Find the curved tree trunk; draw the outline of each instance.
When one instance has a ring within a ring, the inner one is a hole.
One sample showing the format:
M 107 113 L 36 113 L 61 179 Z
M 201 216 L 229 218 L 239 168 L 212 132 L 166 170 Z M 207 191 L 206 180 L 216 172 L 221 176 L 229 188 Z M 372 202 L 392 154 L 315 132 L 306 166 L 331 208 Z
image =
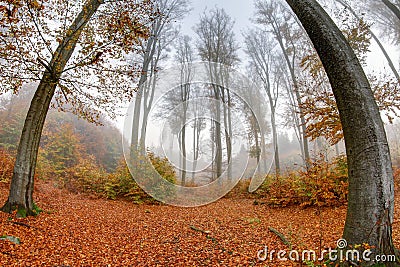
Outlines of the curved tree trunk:
M 369 27 L 368 30 L 372 37 L 378 45 L 385 57 L 385 58 L 388 62 L 389 66 L 391 69 L 397 80 L 400 81 L 400 76 L 394 65 L 394 64 L 383 45 L 379 39 Z M 361 19 L 357 14 L 351 7 L 351 6 L 342 0 L 335 0 L 338 2 L 344 7 L 348 9 L 350 9 L 349 10 L 357 20 L 361 21 Z
M 19 216 L 34 215 L 33 199 L 34 177 L 38 151 L 42 131 L 47 113 L 57 85 L 63 71 L 67 63 L 74 51 L 78 40 L 83 29 L 103 2 L 102 0 L 92 0 L 87 2 L 70 27 L 66 32 L 66 36 L 60 44 L 53 55 L 50 64 L 45 66 L 46 70 L 34 95 L 26 117 L 17 153 L 9 195 L 8 199 L 1 210 L 9 213 L 17 209 Z
M 394 185 L 389 148 L 383 123 L 368 80 L 354 52 L 341 32 L 329 16 L 315 0 L 286 0 L 301 21 L 319 55 L 331 83 L 339 111 L 344 133 L 349 171 L 349 185 L 348 208 L 343 237 L 347 240 L 348 244 L 358 244 L 367 243 L 375 247 L 374 254 L 395 255 L 392 240 L 392 230 L 394 203 Z M 385 266 L 392 266 L 387 262 Z M 370 264 L 374 264 L 373 259 Z
M 400 21 L 400 11 L 398 7 L 394 4 L 388 0 L 382 0 L 382 1 L 396 16 Z

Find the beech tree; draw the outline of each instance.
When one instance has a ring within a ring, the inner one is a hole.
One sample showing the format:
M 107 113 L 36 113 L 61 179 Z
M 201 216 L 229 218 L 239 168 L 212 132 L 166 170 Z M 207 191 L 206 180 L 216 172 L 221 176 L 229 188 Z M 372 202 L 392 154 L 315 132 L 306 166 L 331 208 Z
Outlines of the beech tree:
M 301 65 L 304 69 L 308 71 L 309 75 L 303 79 L 300 88 L 302 99 L 301 105 L 307 125 L 307 136 L 314 140 L 321 136 L 328 140 L 331 145 L 334 145 L 343 139 L 343 134 L 341 122 L 332 91 L 327 77 L 321 61 L 316 53 L 312 48 L 302 60 Z M 380 111 L 384 112 L 388 120 L 392 122 L 400 109 L 400 86 L 396 78 L 390 78 L 384 73 L 381 78 L 375 75 L 369 75 L 369 80 Z M 369 52 L 371 33 L 367 24 L 362 20 L 357 19 L 356 21 L 349 20 L 345 20 L 344 25 L 340 25 L 342 32 L 358 58 L 361 64 L 365 65 L 367 52 Z
M 147 126 L 147 117 L 152 105 L 154 94 L 154 90 L 156 83 L 156 74 L 160 67 L 160 61 L 164 55 L 168 47 L 178 35 L 176 30 L 173 25 L 174 22 L 181 19 L 185 16 L 189 9 L 187 0 L 159 0 L 152 3 L 153 9 L 161 14 L 155 17 L 149 26 L 150 30 L 150 35 L 148 39 L 142 41 L 140 45 L 140 57 L 141 71 L 140 78 L 138 82 L 138 90 L 135 97 L 134 113 L 133 120 L 131 140 L 132 153 L 140 152 L 144 152 L 145 148 L 145 138 Z M 152 80 L 145 84 L 151 76 Z M 142 116 L 142 124 L 139 122 Z
M 233 31 L 234 22 L 230 16 L 224 11 L 226 10 L 217 8 L 212 10 L 207 14 L 205 12 L 200 18 L 200 22 L 194 27 L 198 37 L 198 50 L 200 58 L 205 61 L 219 63 L 224 66 L 233 67 L 239 60 L 237 56 L 238 45 L 237 45 Z M 220 177 L 222 173 L 222 160 L 223 156 L 221 129 L 221 118 L 225 127 L 225 138 L 228 162 L 227 173 L 228 178 L 231 178 L 232 170 L 232 149 L 231 138 L 232 134 L 231 113 L 230 108 L 232 99 L 229 88 L 224 88 L 220 85 L 230 84 L 228 82 L 229 77 L 223 70 L 219 69 L 216 64 L 209 64 L 209 74 L 212 82 L 213 80 L 212 88 L 215 107 L 215 122 L 212 135 L 212 140 L 215 140 L 215 172 L 217 177 Z M 222 106 L 220 102 L 225 103 Z
M 369 8 L 368 14 L 372 14 L 374 21 L 379 27 L 382 31 L 381 37 L 385 38 L 389 38 L 395 44 L 400 44 L 400 33 L 399 29 L 400 25 L 400 0 L 371 0 L 366 2 Z
M 300 118 L 293 120 L 299 123 L 296 125 L 300 138 L 301 151 L 306 167 L 310 160 L 309 143 L 306 134 L 306 128 L 303 113 L 300 107 L 302 102 L 299 92 L 299 83 L 296 71 L 296 64 L 299 50 L 296 44 L 297 39 L 302 36 L 301 31 L 294 26 L 296 22 L 291 20 L 291 14 L 281 3 L 275 0 L 271 1 L 263 0 L 257 0 L 255 3 L 257 17 L 255 19 L 257 23 L 266 27 L 266 29 L 272 33 L 277 41 L 283 55 L 291 82 L 293 90 L 290 90 L 290 94 L 294 94 L 293 100 L 294 99 L 298 109 L 294 114 Z
M 101 110 L 105 110 L 111 115 L 115 114 L 115 101 L 128 99 L 133 93 L 135 80 L 137 76 L 134 68 L 122 60 L 129 53 L 134 52 L 138 39 L 147 37 L 147 29 L 145 25 L 153 15 L 147 1 L 114 1 L 106 3 L 102 0 L 74 1 L 1 1 L 0 36 L 0 61 L 2 72 L 1 90 L 17 92 L 23 84 L 38 81 L 37 88 L 31 102 L 25 121 L 17 152 L 15 165 L 8 199 L 1 210 L 9 213 L 17 208 L 19 216 L 35 215 L 33 199 L 34 176 L 40 139 L 46 116 L 54 95 L 59 110 L 69 110 L 93 122 L 100 116 Z
M 301 22 L 308 34 L 322 62 L 330 81 L 335 98 L 343 128 L 349 171 L 349 184 L 348 207 L 343 236 L 350 245 L 366 243 L 375 247 L 373 254 L 395 255 L 395 251 L 392 240 L 392 230 L 394 206 L 394 189 L 393 174 L 388 143 L 383 123 L 368 80 L 356 55 L 343 34 L 316 0 L 286 0 Z M 386 263 L 386 266 L 394 265 L 396 263 Z M 373 259 L 368 265 L 376 264 Z
M 388 62 L 390 68 L 398 81 L 400 81 L 400 76 L 392 60 L 388 54 L 382 43 L 369 26 L 368 29 L 368 30 L 371 36 L 375 41 L 378 45 L 383 54 Z M 344 0 L 335 0 L 350 11 L 352 15 L 356 18 L 361 22 L 363 22 L 363 20 L 353 9 L 350 5 L 349 3 L 348 3 Z
M 396 1 L 395 0 L 396 4 L 391 2 L 392 1 L 386 0 L 382 0 L 382 2 L 387 6 L 385 7 L 389 8 L 392 13 L 396 16 L 399 21 L 400 19 L 400 1 Z
M 276 121 L 276 109 L 280 86 L 279 86 L 279 75 L 275 75 L 274 62 L 278 59 L 275 55 L 275 42 L 268 36 L 264 35 L 262 31 L 258 30 L 250 30 L 245 36 L 246 52 L 250 58 L 251 63 L 254 67 L 256 74 L 262 82 L 262 85 L 267 95 L 271 111 L 271 116 L 272 141 L 274 148 L 274 155 L 275 171 L 278 176 L 280 173 L 279 152 L 278 143 L 278 137 Z M 277 82 L 278 86 L 275 86 Z
M 193 78 L 193 74 L 191 69 L 194 57 L 194 53 L 190 43 L 191 41 L 190 36 L 183 36 L 178 42 L 177 49 L 176 58 L 180 65 L 180 74 L 181 84 L 179 89 L 180 93 L 180 98 L 182 117 L 179 137 L 180 143 L 180 147 L 182 155 L 181 177 L 182 185 L 185 185 L 186 181 L 186 164 L 187 160 L 186 143 L 186 128 L 188 108 L 190 96 L 191 87 L 191 83 Z

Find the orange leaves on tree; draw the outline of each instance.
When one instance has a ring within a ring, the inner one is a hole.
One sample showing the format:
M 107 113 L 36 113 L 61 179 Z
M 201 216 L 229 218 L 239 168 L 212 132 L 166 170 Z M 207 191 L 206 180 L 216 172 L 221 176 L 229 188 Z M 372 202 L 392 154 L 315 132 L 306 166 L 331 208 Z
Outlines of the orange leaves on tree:
M 300 106 L 306 122 L 306 136 L 314 140 L 322 136 L 327 139 L 332 146 L 344 138 L 339 114 L 333 94 L 327 91 L 309 90 L 305 89 L 303 101 Z
M 93 122 L 98 121 L 100 111 L 112 116 L 116 115 L 115 102 L 122 102 L 131 98 L 136 87 L 136 80 L 139 73 L 133 70 L 140 68 L 125 59 L 136 54 L 141 42 L 148 37 L 148 25 L 154 14 L 152 3 L 147 0 L 105 1 L 96 15 L 92 17 L 82 30 L 75 49 L 65 68 L 61 69 L 50 65 L 58 58 L 55 54 L 55 50 L 70 32 L 68 28 L 86 1 L 70 1 L 46 0 L 12 1 L 0 1 L 0 12 L 8 15 L 0 17 L 0 25 L 2 29 L 0 33 L 0 66 L 2 70 L 2 79 L 0 85 L 0 93 L 8 91 L 16 92 L 25 84 L 37 81 L 43 74 L 45 70 L 62 75 L 56 80 L 61 97 L 57 98 L 56 106 L 61 109 L 70 111 Z
M 309 72 L 311 79 L 305 79 L 299 83 L 300 93 L 302 97 L 302 102 L 300 109 L 306 122 L 306 136 L 314 140 L 319 137 L 324 137 L 332 146 L 343 139 L 343 134 L 342 127 L 334 96 L 330 87 L 329 82 L 321 61 L 315 51 L 310 51 L 307 55 L 303 57 L 300 66 Z M 392 122 L 395 116 L 399 116 L 400 104 L 400 88 L 399 81 L 386 75 L 376 76 L 369 77 L 379 109 L 383 111 L 389 121 Z M 370 41 L 369 25 L 362 20 L 352 22 L 345 19 L 342 31 L 360 61 L 365 62 L 366 55 L 369 51 Z

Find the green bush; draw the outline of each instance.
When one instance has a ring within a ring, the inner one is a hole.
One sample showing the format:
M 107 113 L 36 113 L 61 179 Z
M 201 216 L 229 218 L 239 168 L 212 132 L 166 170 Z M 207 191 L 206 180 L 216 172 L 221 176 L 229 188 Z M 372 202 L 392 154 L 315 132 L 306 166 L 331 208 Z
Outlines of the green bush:
M 105 184 L 106 184 L 108 175 L 106 171 L 97 164 L 95 159 L 93 156 L 89 156 L 86 158 L 80 158 L 78 164 L 65 170 L 64 175 L 60 176 L 60 180 L 63 185 L 68 189 L 73 192 L 85 192 L 101 194 L 103 193 Z
M 133 178 L 124 160 L 121 160 L 115 172 L 107 175 L 105 179 L 101 181 L 101 193 L 106 197 L 110 199 L 122 198 L 126 198 L 136 203 L 150 202 L 154 202 L 154 199 L 147 194 L 136 182 Z M 174 168 L 166 158 L 161 158 L 149 152 L 147 156 L 151 160 L 151 165 L 144 157 L 140 159 L 138 158 L 136 162 L 138 171 L 135 171 L 135 175 L 141 175 L 143 179 L 140 181 L 147 181 L 150 183 L 154 183 L 150 177 L 154 173 L 154 169 L 166 180 L 172 183 L 176 183 L 176 176 Z M 168 189 L 161 185 L 155 184 L 146 184 L 146 188 L 152 188 L 154 193 L 161 194 L 171 194 L 174 192 L 169 192 Z

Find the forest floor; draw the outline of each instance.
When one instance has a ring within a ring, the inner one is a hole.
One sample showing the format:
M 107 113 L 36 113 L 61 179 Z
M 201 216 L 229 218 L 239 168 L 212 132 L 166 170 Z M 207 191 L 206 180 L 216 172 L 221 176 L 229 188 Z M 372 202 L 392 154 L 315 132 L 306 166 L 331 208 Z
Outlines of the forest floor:
M 269 252 L 273 250 L 289 249 L 276 234 L 269 231 L 269 226 L 274 228 L 285 235 L 292 244 L 291 248 L 299 251 L 312 249 L 318 253 L 325 248 L 336 248 L 336 242 L 341 236 L 345 220 L 346 206 L 331 208 L 306 208 L 294 207 L 278 208 L 265 205 L 253 205 L 254 199 L 238 198 L 225 198 L 206 206 L 191 208 L 185 208 L 162 205 L 137 205 L 121 200 L 115 201 L 98 198 L 84 194 L 75 194 L 56 188 L 50 183 L 39 181 L 36 186 L 35 197 L 37 204 L 44 210 L 39 216 L 19 219 L 12 215 L 0 212 L 0 236 L 12 236 L 20 238 L 20 245 L 7 240 L 0 240 L 0 266 L 301 266 L 300 262 L 278 261 L 275 253 L 274 260 L 259 261 L 256 254 L 267 246 Z M 399 207 L 400 195 L 397 195 L 395 221 L 393 228 L 395 246 L 400 247 Z M 0 202 L 4 203 L 8 194 L 8 186 L 0 183 Z

